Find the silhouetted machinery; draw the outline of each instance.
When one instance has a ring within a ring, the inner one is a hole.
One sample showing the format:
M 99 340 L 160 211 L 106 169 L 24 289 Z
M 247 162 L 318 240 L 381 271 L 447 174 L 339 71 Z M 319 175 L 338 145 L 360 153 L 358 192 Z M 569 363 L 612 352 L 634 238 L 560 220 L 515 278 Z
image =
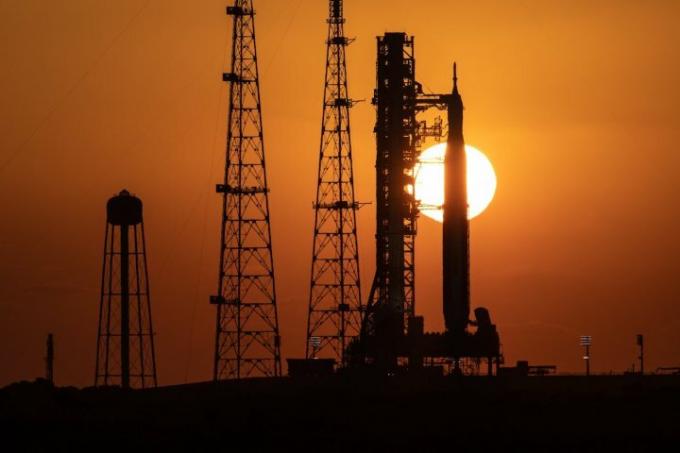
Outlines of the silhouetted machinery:
M 454 373 L 461 373 L 461 359 L 470 359 L 478 364 L 483 359 L 487 359 L 489 375 L 493 373 L 493 361 L 498 364 L 500 356 L 499 336 L 486 308 L 474 309 L 474 320 L 470 320 L 469 265 L 469 229 L 466 181 L 466 160 L 462 128 L 463 118 L 463 103 L 458 90 L 455 63 L 453 92 L 449 94 L 424 94 L 415 77 L 414 40 L 403 33 L 388 33 L 377 39 L 377 87 L 372 101 L 377 108 L 376 138 L 377 142 L 376 272 L 366 308 L 360 340 L 352 345 L 352 355 L 356 364 L 370 364 L 390 372 L 405 365 L 411 370 L 427 364 L 452 362 Z M 410 188 L 414 183 L 413 171 L 422 141 L 427 136 L 442 137 L 441 122 L 431 127 L 417 120 L 417 114 L 434 107 L 448 113 L 447 151 L 445 159 L 445 193 L 443 231 L 443 308 L 446 330 L 442 333 L 425 333 L 423 317 L 415 315 L 415 240 L 418 205 Z M 470 326 L 476 327 L 474 332 L 469 331 Z

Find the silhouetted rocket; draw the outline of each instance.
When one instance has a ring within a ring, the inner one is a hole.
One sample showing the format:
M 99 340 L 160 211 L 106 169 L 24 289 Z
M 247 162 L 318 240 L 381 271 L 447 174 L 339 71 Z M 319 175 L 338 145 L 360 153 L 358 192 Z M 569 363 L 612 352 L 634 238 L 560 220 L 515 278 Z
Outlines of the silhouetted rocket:
M 456 64 L 454 64 L 453 91 L 449 98 L 448 107 L 448 120 L 449 126 L 444 166 L 443 244 L 443 304 L 446 329 L 455 335 L 464 334 L 469 321 L 470 304 L 469 281 L 469 225 L 468 216 L 466 156 L 463 132 L 463 103 L 458 90 Z

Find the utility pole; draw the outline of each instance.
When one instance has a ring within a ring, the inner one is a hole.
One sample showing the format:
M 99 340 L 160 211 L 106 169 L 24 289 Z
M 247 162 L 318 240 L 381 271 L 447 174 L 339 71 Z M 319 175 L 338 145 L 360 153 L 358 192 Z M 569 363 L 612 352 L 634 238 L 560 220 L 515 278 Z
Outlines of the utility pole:
M 52 385 L 54 384 L 54 373 L 53 375 L 54 367 L 54 349 L 53 334 L 49 333 L 47 337 L 46 346 L 46 356 L 45 360 L 46 364 L 46 370 L 45 377 L 48 382 Z
M 237 0 L 225 10 L 233 19 L 231 72 L 223 74 L 223 81 L 229 83 L 229 107 L 227 131 L 226 160 L 224 183 L 217 185 L 217 191 L 222 197 L 222 214 L 220 262 L 217 294 L 209 299 L 217 308 L 213 379 L 218 380 L 281 375 L 280 343 L 277 310 L 268 195 L 269 191 L 266 174 L 258 67 L 255 37 L 255 13 L 252 0 Z
M 639 348 L 639 355 L 640 371 L 640 375 L 644 375 L 644 338 L 642 334 L 638 334 L 637 337 L 637 344 Z
M 315 219 L 306 347 L 306 358 L 333 358 L 340 366 L 347 365 L 346 350 L 349 342 L 360 335 L 362 311 L 356 214 L 360 206 L 355 200 L 349 111 L 354 102 L 349 98 L 346 61 L 346 49 L 350 41 L 344 34 L 343 0 L 329 0 L 329 9 L 326 64 L 316 200 L 314 205 Z

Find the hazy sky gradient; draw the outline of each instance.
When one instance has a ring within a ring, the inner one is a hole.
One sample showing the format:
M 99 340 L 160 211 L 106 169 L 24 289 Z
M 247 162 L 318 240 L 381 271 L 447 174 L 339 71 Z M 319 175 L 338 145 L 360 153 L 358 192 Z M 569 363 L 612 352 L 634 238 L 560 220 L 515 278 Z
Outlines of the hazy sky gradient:
M 429 91 L 442 92 L 451 89 L 451 63 L 457 60 L 465 111 L 465 140 L 486 152 L 495 166 L 499 182 L 496 198 L 486 213 L 472 222 L 472 306 L 487 305 L 499 329 L 506 359 L 558 365 L 560 371 L 582 371 L 579 334 L 593 335 L 593 369 L 597 372 L 627 369 L 636 358 L 635 333 L 646 333 L 649 370 L 662 365 L 680 365 L 679 195 L 680 143 L 680 64 L 678 57 L 680 3 L 673 1 L 476 1 L 346 0 L 347 34 L 358 39 L 349 49 L 350 92 L 354 98 L 370 100 L 375 83 L 375 36 L 388 31 L 405 31 L 416 36 L 417 77 Z M 217 284 L 220 206 L 214 187 L 223 174 L 227 87 L 220 81 L 230 49 L 231 23 L 224 13 L 227 0 L 64 0 L 58 4 L 41 0 L 0 0 L 0 356 L 0 385 L 42 374 L 45 335 L 55 332 L 57 384 L 92 384 L 106 200 L 124 187 L 144 200 L 159 378 L 163 385 L 211 378 L 215 309 L 207 303 Z M 313 209 L 322 99 L 327 7 L 326 0 L 255 0 L 277 287 L 284 357 L 303 356 L 311 254 Z M 417 310 L 426 317 L 426 329 L 441 329 L 440 227 L 422 217 L 417 245 Z M 352 110 L 357 199 L 369 202 L 374 198 L 374 108 L 366 101 Z M 374 206 L 361 209 L 359 221 L 363 294 L 367 295 L 374 270 Z

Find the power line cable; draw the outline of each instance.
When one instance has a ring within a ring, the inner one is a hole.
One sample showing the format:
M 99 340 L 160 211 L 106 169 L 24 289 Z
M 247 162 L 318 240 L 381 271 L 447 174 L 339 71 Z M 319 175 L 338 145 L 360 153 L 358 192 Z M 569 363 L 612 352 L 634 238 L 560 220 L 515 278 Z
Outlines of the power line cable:
M 0 164 L 0 174 L 2 174 L 21 153 L 26 149 L 29 144 L 52 118 L 65 102 L 89 76 L 92 72 L 108 54 L 111 50 L 120 40 L 124 34 L 128 31 L 141 15 L 151 2 L 151 0 L 146 0 L 142 6 L 105 47 L 103 51 L 97 56 L 95 60 L 77 79 L 70 87 L 63 96 L 53 103 L 44 117 L 39 122 L 29 135 L 5 161 Z

